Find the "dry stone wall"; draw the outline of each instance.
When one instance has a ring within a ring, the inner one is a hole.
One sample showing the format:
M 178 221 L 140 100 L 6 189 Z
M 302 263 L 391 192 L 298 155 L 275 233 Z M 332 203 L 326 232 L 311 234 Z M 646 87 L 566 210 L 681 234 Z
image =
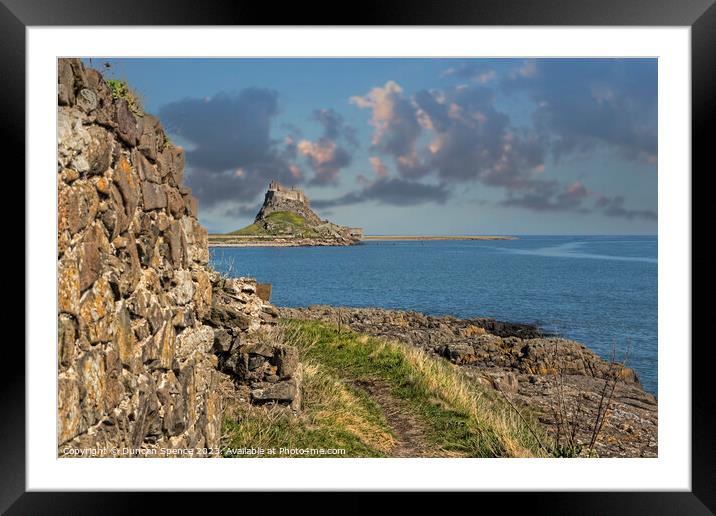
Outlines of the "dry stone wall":
M 126 98 L 115 98 L 101 74 L 75 59 L 58 60 L 58 452 L 73 448 L 214 448 L 220 443 L 221 403 L 217 390 L 218 383 L 229 378 L 217 370 L 216 337 L 229 333 L 236 341 L 243 332 L 246 343 L 276 324 L 271 308 L 247 286 L 241 300 L 232 299 L 232 318 L 226 328 L 217 318 L 227 299 L 221 292 L 227 283 L 208 269 L 207 230 L 197 222 L 197 201 L 183 184 L 184 152 L 170 143 L 156 117 L 136 113 Z M 246 383 L 251 380 L 233 374 L 233 381 Z M 228 355 L 231 347 L 221 350 Z

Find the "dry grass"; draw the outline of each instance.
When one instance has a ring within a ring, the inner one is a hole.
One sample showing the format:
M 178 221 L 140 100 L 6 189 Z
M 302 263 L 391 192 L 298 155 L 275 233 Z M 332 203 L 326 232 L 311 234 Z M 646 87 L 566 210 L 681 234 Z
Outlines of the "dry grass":
M 391 385 L 393 395 L 407 402 L 407 406 L 425 423 L 437 455 L 477 456 L 482 457 L 529 457 L 546 455 L 538 437 L 529 426 L 540 427 L 529 415 L 523 416 L 515 412 L 498 394 L 468 378 L 459 367 L 416 348 L 399 343 L 357 334 L 323 323 L 303 321 L 290 321 L 285 324 L 288 342 L 299 348 L 304 360 L 319 363 L 332 375 L 353 379 L 379 378 Z
M 225 415 L 223 443 L 225 448 L 253 447 L 258 448 L 341 448 L 345 450 L 345 457 L 384 457 L 394 445 L 395 440 L 378 407 L 362 393 L 347 386 L 325 371 L 319 364 L 306 361 L 303 365 L 303 407 L 300 415 L 295 415 L 287 408 L 275 406 L 250 406 L 246 404 L 233 404 L 233 408 Z

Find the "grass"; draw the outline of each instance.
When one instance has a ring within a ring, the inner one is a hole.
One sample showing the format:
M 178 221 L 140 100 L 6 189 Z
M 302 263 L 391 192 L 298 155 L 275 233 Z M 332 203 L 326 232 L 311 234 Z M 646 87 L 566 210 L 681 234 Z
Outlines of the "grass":
M 377 457 L 389 455 L 396 438 L 387 424 L 381 410 L 366 393 L 347 386 L 348 382 L 359 380 L 380 380 L 388 385 L 393 396 L 422 423 L 433 456 L 498 457 L 519 457 L 544 456 L 539 439 L 532 434 L 528 425 L 538 429 L 538 424 L 527 414 L 525 423 L 497 393 L 472 381 L 456 366 L 416 348 L 343 330 L 323 322 L 290 320 L 284 322 L 287 343 L 298 347 L 306 372 L 304 382 L 304 408 L 302 414 L 296 418 L 247 415 L 244 419 L 226 422 L 227 442 L 232 446 L 260 442 L 268 446 L 284 446 L 287 442 L 303 447 L 311 445 L 346 447 L 348 456 Z M 262 410 L 269 414 L 265 406 L 249 410 Z
M 120 98 L 127 100 L 128 106 L 132 113 L 137 116 L 144 116 L 143 104 L 139 95 L 136 91 L 130 88 L 126 82 L 115 79 L 105 79 L 112 93 L 113 98 L 117 99 Z
M 346 451 L 341 457 L 384 457 L 396 441 L 378 406 L 364 393 L 342 383 L 319 363 L 308 360 L 303 362 L 303 406 L 300 415 L 295 417 L 276 407 L 245 407 L 230 417 L 224 417 L 223 430 L 224 457 L 236 456 L 226 451 L 231 448 L 252 447 L 265 449 L 296 448 L 338 448 Z
M 317 235 L 316 231 L 309 227 L 304 217 L 289 211 L 278 211 L 273 212 L 266 216 L 265 221 L 271 224 L 273 230 L 267 231 L 262 224 L 254 223 L 238 230 L 229 233 L 230 235 L 247 236 L 274 236 L 285 235 L 301 237 L 311 237 Z

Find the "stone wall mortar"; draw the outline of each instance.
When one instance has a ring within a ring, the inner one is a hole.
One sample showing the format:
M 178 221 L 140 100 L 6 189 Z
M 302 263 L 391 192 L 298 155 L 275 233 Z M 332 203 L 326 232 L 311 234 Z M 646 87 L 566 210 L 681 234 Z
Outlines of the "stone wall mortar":
M 222 405 L 216 386 L 228 377 L 218 370 L 219 358 L 215 351 L 215 333 L 224 328 L 211 323 L 218 277 L 208 269 L 207 231 L 197 220 L 198 202 L 183 184 L 184 150 L 171 144 L 156 117 L 135 114 L 125 98 L 115 98 L 100 72 L 86 67 L 77 59 L 58 60 L 58 454 L 70 448 L 217 448 L 220 442 Z M 247 288 L 233 310 L 244 314 L 245 327 L 228 329 L 236 340 L 239 333 L 256 334 L 275 325 L 276 311 Z

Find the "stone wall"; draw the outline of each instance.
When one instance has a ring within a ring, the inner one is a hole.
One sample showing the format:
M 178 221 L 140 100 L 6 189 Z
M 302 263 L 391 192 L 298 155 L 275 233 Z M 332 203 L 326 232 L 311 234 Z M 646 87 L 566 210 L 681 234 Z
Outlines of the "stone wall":
M 58 450 L 80 447 L 128 447 L 133 448 L 182 447 L 217 447 L 220 438 L 221 402 L 217 389 L 220 382 L 248 383 L 256 379 L 225 375 L 217 370 L 221 356 L 229 356 L 234 341 L 249 343 L 275 325 L 276 313 L 248 285 L 237 297 L 221 296 L 227 282 L 208 270 L 207 230 L 197 221 L 198 202 L 182 184 L 184 153 L 168 141 L 157 118 L 139 113 L 125 98 L 114 98 L 102 75 L 73 58 L 58 60 Z M 224 322 L 216 318 L 229 302 L 231 317 Z M 231 335 L 232 342 L 222 344 L 217 357 L 217 336 Z M 276 344 L 276 354 L 283 353 Z

